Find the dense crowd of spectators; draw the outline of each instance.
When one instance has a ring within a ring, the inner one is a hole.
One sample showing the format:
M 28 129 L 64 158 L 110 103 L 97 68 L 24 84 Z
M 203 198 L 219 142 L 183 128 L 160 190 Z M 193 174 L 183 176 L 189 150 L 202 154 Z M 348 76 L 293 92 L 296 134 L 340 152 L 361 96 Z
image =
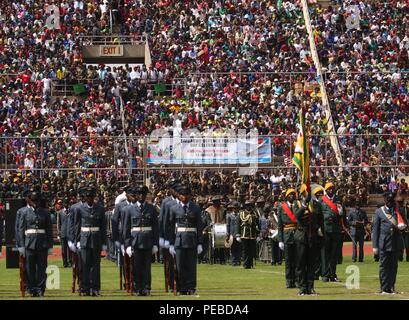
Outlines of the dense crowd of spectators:
M 327 124 L 314 64 L 309 49 L 307 34 L 299 1 L 251 0 L 156 1 L 59 0 L 53 1 L 16 0 L 11 3 L 0 2 L 0 137 L 0 161 L 3 171 L 3 191 L 8 196 L 18 196 L 26 184 L 39 183 L 56 197 L 75 188 L 83 179 L 95 179 L 107 195 L 119 187 L 119 181 L 127 179 L 128 167 L 137 168 L 143 155 L 142 138 L 156 129 L 164 129 L 172 133 L 193 127 L 200 131 L 217 130 L 216 136 L 229 129 L 257 130 L 259 135 L 272 135 L 272 155 L 281 159 L 291 158 L 290 143 L 296 139 L 299 107 L 304 107 L 311 140 L 311 166 L 336 166 L 336 161 L 327 136 Z M 325 9 L 311 5 L 311 18 L 335 125 L 340 136 L 339 140 L 347 166 L 383 165 L 400 166 L 409 159 L 406 137 L 396 138 L 398 133 L 409 133 L 409 124 L 404 114 L 408 111 L 407 78 L 409 41 L 405 29 L 399 28 L 407 19 L 408 5 L 402 1 L 359 3 L 361 14 L 361 29 L 346 30 L 347 6 L 354 1 L 344 1 L 341 5 Z M 83 64 L 81 36 L 88 35 L 93 37 L 111 34 L 110 9 L 115 24 L 122 35 L 143 36 L 148 39 L 152 58 L 152 66 L 130 66 L 88 65 Z M 53 83 L 58 86 L 68 83 L 83 83 L 86 91 L 76 98 L 52 97 Z M 48 7 L 53 3 L 59 7 L 61 30 L 53 30 L 46 26 L 50 13 Z M 151 83 L 167 84 L 166 94 L 158 95 Z M 372 133 L 385 134 L 381 137 L 367 136 Z M 79 168 L 79 175 L 68 169 Z M 364 137 L 353 136 L 359 133 L 368 135 Z

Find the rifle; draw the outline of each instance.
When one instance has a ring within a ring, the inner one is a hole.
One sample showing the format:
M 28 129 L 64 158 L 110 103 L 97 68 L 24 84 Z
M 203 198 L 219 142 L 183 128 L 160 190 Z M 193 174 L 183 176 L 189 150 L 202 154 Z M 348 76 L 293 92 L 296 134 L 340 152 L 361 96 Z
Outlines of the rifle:
M 172 261 L 173 259 L 174 276 L 173 290 L 174 296 L 177 296 L 177 283 L 178 273 L 176 261 L 176 257 L 171 256 L 173 257 Z
M 124 259 L 124 263 L 125 283 L 125 287 L 128 294 L 130 291 L 129 274 L 129 266 L 130 262 L 129 257 L 125 252 Z
M 72 275 L 72 293 L 75 293 L 75 284 L 77 279 L 78 271 L 77 267 L 78 261 L 78 257 L 76 253 L 72 253 L 73 257 Z
M 133 258 L 132 260 L 130 256 L 129 259 L 129 278 L 130 294 L 132 295 L 134 291 L 133 278 Z
M 120 290 L 123 290 L 123 261 L 121 257 L 121 252 L 119 249 L 117 254 L 118 256 L 118 261 L 120 273 Z
M 165 248 L 161 251 L 163 252 L 164 265 L 165 283 L 165 292 L 168 293 L 169 289 L 169 283 L 170 281 L 169 276 L 169 272 L 168 267 L 169 269 L 168 257 L 168 253 Z
M 25 297 L 25 257 L 21 255 L 19 255 L 19 261 L 20 279 L 20 291 L 23 298 Z

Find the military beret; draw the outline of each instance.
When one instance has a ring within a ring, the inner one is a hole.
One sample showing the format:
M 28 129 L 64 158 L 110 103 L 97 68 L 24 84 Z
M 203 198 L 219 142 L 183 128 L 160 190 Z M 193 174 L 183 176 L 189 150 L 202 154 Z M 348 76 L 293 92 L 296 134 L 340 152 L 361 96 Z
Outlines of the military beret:
M 237 201 L 233 201 L 229 203 L 228 208 L 239 208 L 240 206 L 238 202 Z
M 86 188 L 85 191 L 85 195 L 88 196 L 95 196 L 96 194 L 96 189 L 93 187 L 90 186 Z
M 222 197 L 220 195 L 216 195 L 212 197 L 212 201 L 221 201 L 222 199 Z
M 386 192 L 383 194 L 383 196 L 386 200 L 387 199 L 394 199 L 395 197 L 395 193 L 390 191 Z
M 182 195 L 189 195 L 191 194 L 191 190 L 188 186 L 184 185 L 182 185 L 177 188 L 177 192 Z
M 136 190 L 137 194 L 146 194 L 150 191 L 149 190 L 146 186 L 142 185 L 141 185 L 137 187 Z

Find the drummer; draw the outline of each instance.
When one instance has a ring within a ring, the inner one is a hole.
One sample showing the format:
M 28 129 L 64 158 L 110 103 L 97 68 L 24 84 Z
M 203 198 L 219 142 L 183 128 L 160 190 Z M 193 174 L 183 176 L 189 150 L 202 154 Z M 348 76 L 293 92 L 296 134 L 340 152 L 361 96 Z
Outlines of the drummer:
M 216 195 L 211 198 L 211 204 L 206 210 L 209 214 L 211 218 L 212 224 L 212 225 L 217 224 L 226 224 L 226 210 L 221 204 L 222 197 L 220 195 Z M 223 248 L 216 248 L 218 249 L 214 249 L 214 256 L 215 262 L 219 262 L 221 264 L 225 264 L 225 249 Z
M 231 242 L 230 250 L 231 256 L 231 260 L 232 266 L 240 266 L 241 262 L 241 249 L 242 251 L 241 243 L 237 241 L 235 236 L 236 228 L 238 222 L 239 216 L 239 206 L 240 206 L 238 202 L 234 200 L 228 204 L 227 209 L 228 213 L 227 214 L 227 228 L 226 241 Z

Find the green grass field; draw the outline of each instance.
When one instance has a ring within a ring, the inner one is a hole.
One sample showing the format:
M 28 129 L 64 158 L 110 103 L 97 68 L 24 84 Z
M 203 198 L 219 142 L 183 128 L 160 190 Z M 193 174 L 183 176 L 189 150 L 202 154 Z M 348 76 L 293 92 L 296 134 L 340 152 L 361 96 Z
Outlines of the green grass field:
M 71 268 L 60 268 L 61 286 L 60 290 L 47 290 L 45 298 L 35 298 L 27 297 L 23 299 L 63 299 L 67 300 L 80 299 L 110 299 L 117 300 L 136 299 L 140 300 L 145 299 L 167 300 L 206 299 L 212 300 L 223 299 L 229 300 L 270 299 L 332 299 L 409 299 L 409 262 L 400 262 L 398 272 L 396 289 L 404 294 L 394 295 L 379 295 L 375 294 L 379 289 L 378 263 L 373 262 L 372 256 L 367 256 L 365 263 L 355 263 L 359 267 L 361 280 L 359 289 L 346 289 L 345 280 L 350 275 L 345 273 L 347 266 L 351 265 L 351 257 L 345 257 L 343 265 L 338 265 L 337 273 L 342 283 L 324 283 L 318 280 L 315 286 L 317 292 L 321 294 L 316 297 L 297 297 L 298 289 L 285 289 L 284 266 L 272 266 L 268 264 L 257 262 L 255 269 L 246 270 L 241 267 L 234 267 L 227 265 L 198 265 L 198 297 L 181 296 L 175 297 L 170 293 L 164 293 L 164 273 L 162 264 L 152 264 L 152 297 L 132 297 L 119 290 L 119 273 L 115 264 L 104 259 L 102 261 L 101 279 L 102 283 L 102 296 L 98 298 L 86 297 L 80 297 L 76 294 L 71 294 L 71 287 L 72 273 Z M 0 299 L 22 299 L 19 290 L 19 274 L 18 269 L 5 269 L 5 259 L 1 259 L 0 264 Z M 60 259 L 49 259 L 49 265 L 63 266 Z

